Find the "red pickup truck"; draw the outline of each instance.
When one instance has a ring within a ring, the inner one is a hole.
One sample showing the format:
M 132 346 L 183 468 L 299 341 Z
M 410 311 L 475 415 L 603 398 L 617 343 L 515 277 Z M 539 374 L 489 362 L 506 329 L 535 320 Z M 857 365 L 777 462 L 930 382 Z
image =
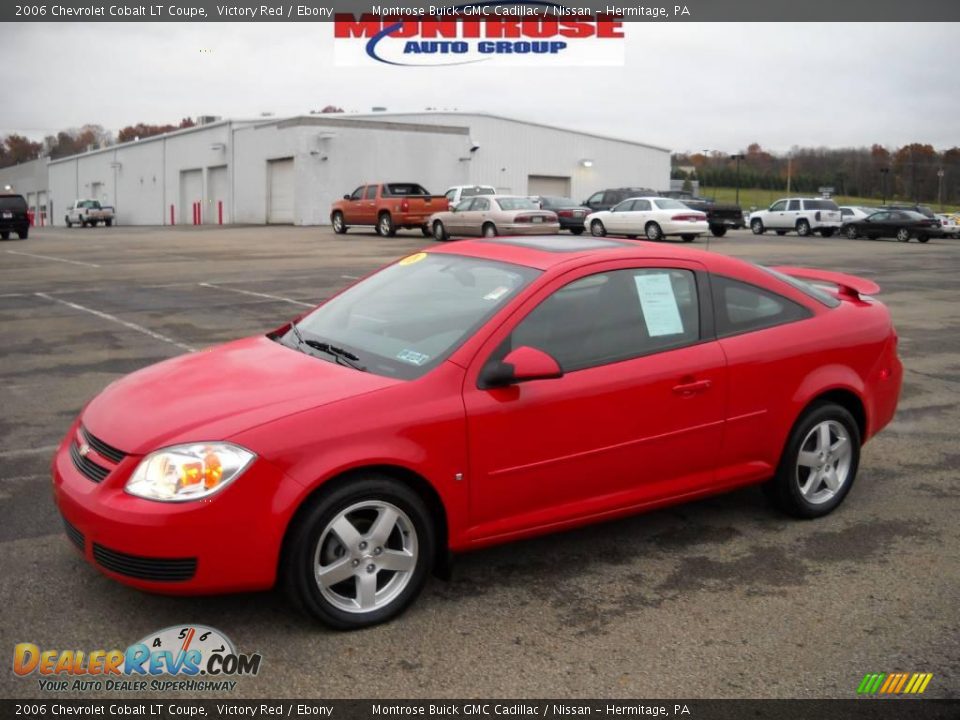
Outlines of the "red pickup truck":
M 343 234 L 352 226 L 373 226 L 380 236 L 394 236 L 398 229 L 420 229 L 425 237 L 431 235 L 426 225 L 428 217 L 438 211 L 447 209 L 448 204 L 445 196 L 434 196 L 417 183 L 401 183 L 366 184 L 334 203 L 331 209 L 331 223 L 336 233 Z

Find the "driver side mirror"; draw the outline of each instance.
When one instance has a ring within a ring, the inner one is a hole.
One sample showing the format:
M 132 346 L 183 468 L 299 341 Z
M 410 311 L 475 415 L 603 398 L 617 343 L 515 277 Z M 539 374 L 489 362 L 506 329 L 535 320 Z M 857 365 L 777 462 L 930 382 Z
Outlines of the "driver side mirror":
M 343 199 L 347 200 L 351 200 L 352 199 L 352 195 L 348 194 L 343 195 Z
M 555 379 L 563 376 L 563 372 L 558 363 L 551 355 L 539 349 L 527 346 L 521 346 L 508 353 L 501 363 L 481 376 L 482 387 L 486 388 L 507 386 L 538 379 Z

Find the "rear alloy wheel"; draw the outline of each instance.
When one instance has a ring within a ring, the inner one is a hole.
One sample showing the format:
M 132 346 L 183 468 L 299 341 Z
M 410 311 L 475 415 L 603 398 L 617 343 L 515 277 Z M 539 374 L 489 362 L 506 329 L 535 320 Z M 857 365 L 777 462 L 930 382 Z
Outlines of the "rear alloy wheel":
M 681 238 L 683 242 L 692 242 L 696 239 L 697 235 L 695 234 L 683 234 L 682 233 Z
M 819 403 L 811 407 L 799 420 L 792 431 L 775 476 L 766 486 L 767 494 L 784 511 L 799 518 L 815 518 L 828 514 L 842 502 L 855 480 L 859 462 L 861 441 L 858 427 L 851 414 L 844 407 L 831 403 Z
M 378 219 L 377 230 L 380 235 L 386 237 L 391 237 L 396 235 L 396 229 L 390 213 L 382 213 Z
M 432 234 L 435 240 L 439 242 L 443 242 L 448 240 L 449 236 L 442 222 L 438 220 L 433 223 Z
M 725 236 L 728 230 L 727 226 L 717 225 L 711 225 L 710 228 L 711 233 L 716 237 L 721 237 Z
M 896 239 L 901 242 L 909 242 L 910 237 L 910 233 L 909 229 L 905 228 L 900 228 L 896 234 Z
M 482 232 L 483 237 L 488 238 L 493 238 L 498 235 L 496 227 L 493 223 L 487 223 L 483 225 Z
M 762 235 L 765 231 L 765 229 L 762 221 L 758 218 L 751 221 L 751 229 L 754 235 Z
M 353 479 L 330 492 L 322 494 L 301 511 L 287 539 L 282 570 L 291 599 L 307 613 L 336 629 L 349 630 L 373 625 L 395 617 L 413 602 L 424 586 L 434 557 L 434 528 L 425 503 L 411 488 L 386 476 L 372 474 Z
M 349 228 L 345 224 L 343 214 L 338 211 L 331 216 L 331 222 L 335 233 L 340 234 L 345 234 Z
M 663 238 L 662 230 L 658 223 L 654 222 L 649 222 L 645 228 L 645 234 L 648 240 L 657 241 Z
M 590 226 L 591 234 L 596 237 L 602 237 L 606 235 L 606 229 L 601 220 L 593 220 Z
M 801 237 L 805 237 L 810 235 L 811 230 L 808 220 L 802 219 L 797 222 L 796 226 L 796 230 L 797 234 Z
M 848 226 L 846 229 L 846 235 L 848 239 L 854 240 L 858 238 L 859 234 L 855 226 Z

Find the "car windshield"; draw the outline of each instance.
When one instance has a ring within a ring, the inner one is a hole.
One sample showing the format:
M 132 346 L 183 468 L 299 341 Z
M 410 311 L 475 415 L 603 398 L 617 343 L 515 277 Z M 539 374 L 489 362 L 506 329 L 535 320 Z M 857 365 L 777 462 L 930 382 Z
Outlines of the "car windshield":
M 535 269 L 496 261 L 450 254 L 421 253 L 407 257 L 349 288 L 299 321 L 296 326 L 305 343 L 326 343 L 351 353 L 365 370 L 380 375 L 404 379 L 418 378 L 441 362 L 506 303 L 540 273 Z M 300 343 L 292 330 L 281 338 L 285 344 L 296 346 Z M 336 357 L 302 348 L 322 359 L 336 362 Z
M 498 198 L 497 202 L 502 210 L 506 211 L 521 210 L 533 210 L 540 209 L 538 204 L 534 200 L 527 198 L 519 198 L 506 197 L 504 198 Z
M 812 200 L 804 200 L 806 209 L 821 210 L 838 210 L 839 208 L 835 202 L 831 200 L 819 200 L 816 199 Z
M 669 198 L 660 198 L 653 201 L 656 206 L 660 209 L 667 210 L 671 210 L 690 209 L 687 205 L 681 201 Z
M 478 186 L 476 187 L 463 188 L 461 191 L 461 197 L 465 198 L 480 195 L 492 195 L 496 193 L 495 188 Z

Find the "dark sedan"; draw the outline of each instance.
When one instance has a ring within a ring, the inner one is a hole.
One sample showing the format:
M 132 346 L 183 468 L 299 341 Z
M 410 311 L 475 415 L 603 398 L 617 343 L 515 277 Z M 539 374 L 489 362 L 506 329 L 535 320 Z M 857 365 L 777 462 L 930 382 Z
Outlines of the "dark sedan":
M 576 235 L 582 234 L 585 230 L 584 221 L 585 217 L 591 212 L 590 208 L 584 206 L 580 203 L 569 198 L 550 196 L 538 196 L 533 199 L 539 202 L 541 209 L 553 211 L 557 216 L 561 230 L 567 230 Z
M 912 237 L 925 244 L 931 237 L 942 237 L 943 235 L 939 222 L 918 212 L 906 210 L 885 210 L 871 214 L 864 219 L 848 222 L 843 227 L 843 231 L 850 240 L 862 237 L 873 239 L 884 237 L 895 238 L 901 242 L 908 242 Z

